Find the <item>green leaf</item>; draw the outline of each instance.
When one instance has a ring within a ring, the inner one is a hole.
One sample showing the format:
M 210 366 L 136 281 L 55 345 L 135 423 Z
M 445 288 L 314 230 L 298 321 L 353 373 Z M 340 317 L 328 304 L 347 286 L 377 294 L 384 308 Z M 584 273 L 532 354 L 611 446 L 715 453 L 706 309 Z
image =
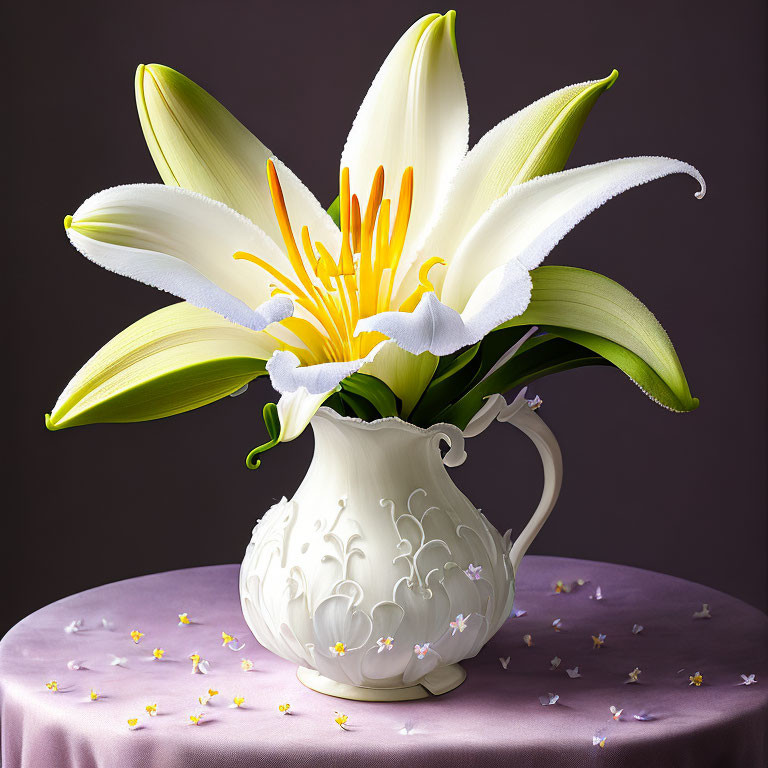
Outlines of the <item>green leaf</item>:
M 353 394 L 351 392 L 342 390 L 339 395 L 342 400 L 355 417 L 367 422 L 374 421 L 381 417 L 374 406 L 364 397 Z
M 572 342 L 552 336 L 543 336 L 536 339 L 534 344 L 529 347 L 524 346 L 518 353 L 487 378 L 477 383 L 457 401 L 449 405 L 436 415 L 431 423 L 446 422 L 454 424 L 464 430 L 470 420 L 482 406 L 486 398 L 493 394 L 503 394 L 548 375 L 575 368 L 591 365 L 611 365 L 603 358 L 586 348 Z
M 446 404 L 458 401 L 475 383 L 479 382 L 506 352 L 518 342 L 528 329 L 519 327 L 511 327 L 492 332 L 477 344 L 469 348 L 453 359 L 449 365 L 442 368 L 440 373 L 432 380 L 412 415 L 413 423 L 429 425 L 434 422 L 435 414 L 443 410 Z
M 344 393 L 349 393 L 365 400 L 377 411 L 373 418 L 398 416 L 398 404 L 395 395 L 385 383 L 376 377 L 358 372 L 349 376 L 341 382 L 342 393 L 340 393 L 344 402 L 349 403 Z
M 576 342 L 604 357 L 621 369 L 641 387 L 651 399 L 674 411 L 689 411 L 698 407 L 698 400 L 692 397 L 680 361 L 668 336 L 654 316 L 634 295 L 617 283 L 598 273 L 571 267 L 545 266 L 532 270 L 533 289 L 531 302 L 523 314 L 503 324 L 500 328 L 535 325 L 552 328 L 552 332 Z
M 340 198 L 338 195 L 335 200 L 331 204 L 328 208 L 327 211 L 329 215 L 336 225 L 336 226 L 340 228 Z
M 50 414 L 46 416 L 46 425 L 50 431 L 80 425 L 109 422 L 118 423 L 152 420 L 180 413 L 205 405 L 235 392 L 256 377 L 265 374 L 265 361 L 280 344 L 270 337 L 233 324 L 213 312 L 182 302 L 154 312 L 133 324 L 112 339 L 86 363 L 67 386 Z

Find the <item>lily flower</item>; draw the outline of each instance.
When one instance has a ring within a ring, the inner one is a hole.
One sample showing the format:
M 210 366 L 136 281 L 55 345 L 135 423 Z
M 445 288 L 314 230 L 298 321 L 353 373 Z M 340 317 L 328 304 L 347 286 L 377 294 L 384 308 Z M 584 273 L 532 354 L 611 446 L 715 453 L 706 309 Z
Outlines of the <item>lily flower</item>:
M 423 16 L 404 33 L 377 73 L 353 123 L 340 160 L 340 196 L 330 210 L 338 216 L 338 225 L 296 175 L 210 95 L 175 70 L 154 64 L 137 68 L 136 91 L 140 120 L 151 153 L 165 184 L 137 184 L 114 187 L 90 197 L 64 222 L 68 238 L 81 253 L 99 265 L 168 292 L 184 300 L 146 316 L 111 340 L 74 377 L 45 421 L 50 429 L 103 421 L 118 422 L 154 419 L 195 408 L 240 390 L 250 380 L 267 372 L 280 395 L 277 442 L 295 439 L 340 382 L 358 370 L 382 379 L 401 400 L 404 419 L 427 386 L 440 357 L 473 343 L 526 309 L 531 297 L 531 272 L 571 228 L 610 198 L 630 188 L 673 173 L 689 174 L 705 189 L 701 175 L 689 164 L 662 157 L 625 158 L 562 171 L 582 125 L 601 93 L 612 86 L 618 74 L 560 89 L 495 126 L 468 152 L 468 105 L 457 54 L 454 12 Z

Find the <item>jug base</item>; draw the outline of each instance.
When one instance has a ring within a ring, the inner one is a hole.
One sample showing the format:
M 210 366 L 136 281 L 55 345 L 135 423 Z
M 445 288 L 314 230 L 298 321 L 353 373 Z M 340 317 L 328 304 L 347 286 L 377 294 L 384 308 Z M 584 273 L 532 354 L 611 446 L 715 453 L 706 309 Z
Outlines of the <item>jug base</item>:
M 406 701 L 426 698 L 432 695 L 441 695 L 458 687 L 466 679 L 466 671 L 457 663 L 436 668 L 419 682 L 413 685 L 394 688 L 372 688 L 341 683 L 321 675 L 315 670 L 300 666 L 297 670 L 297 678 L 304 686 L 321 693 L 340 698 L 360 701 L 379 702 Z

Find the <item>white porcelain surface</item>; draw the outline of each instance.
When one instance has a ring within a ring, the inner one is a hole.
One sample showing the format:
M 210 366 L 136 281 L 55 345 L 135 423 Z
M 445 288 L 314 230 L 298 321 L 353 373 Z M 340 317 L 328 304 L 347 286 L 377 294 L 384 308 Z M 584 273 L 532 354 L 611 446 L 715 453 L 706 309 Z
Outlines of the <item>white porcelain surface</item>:
M 342 417 L 323 407 L 312 421 L 316 441 L 314 457 L 304 480 L 291 500 L 282 499 L 257 522 L 241 568 L 240 589 L 243 614 L 256 639 L 269 650 L 340 684 L 373 688 L 413 686 L 436 669 L 475 655 L 509 616 L 514 594 L 514 573 L 524 552 L 550 512 L 559 490 L 560 460 L 555 439 L 535 413 L 524 404 L 503 418 L 521 428 L 536 442 L 545 464 L 545 492 L 539 507 L 513 548 L 509 530 L 503 537 L 455 486 L 443 465 L 455 466 L 464 460 L 464 437 L 456 426 L 442 424 L 423 430 L 394 418 L 368 423 Z M 467 618 L 465 631 L 453 631 L 449 624 L 460 614 Z M 429 643 L 429 651 L 420 660 L 413 646 Z M 464 573 L 470 564 L 483 568 L 476 579 Z M 393 638 L 390 648 L 379 650 L 378 638 Z M 346 647 L 342 656 L 331 651 L 338 642 Z M 450 447 L 443 458 L 440 451 L 441 440 Z

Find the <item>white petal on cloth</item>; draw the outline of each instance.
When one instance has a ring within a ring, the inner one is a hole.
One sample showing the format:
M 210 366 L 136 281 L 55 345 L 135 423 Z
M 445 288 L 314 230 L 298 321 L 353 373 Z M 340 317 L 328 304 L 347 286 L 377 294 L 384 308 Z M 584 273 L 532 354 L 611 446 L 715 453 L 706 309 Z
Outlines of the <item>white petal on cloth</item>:
M 418 268 L 427 258 L 437 255 L 449 262 L 456 248 L 485 211 L 512 186 L 548 172 L 562 170 L 578 131 L 573 131 L 573 141 L 563 140 L 563 124 L 574 118 L 580 107 L 588 112 L 590 103 L 614 81 L 617 72 L 608 78 L 567 86 L 540 99 L 504 120 L 487 132 L 462 160 L 445 196 L 445 203 L 425 241 L 411 256 L 413 264 L 408 273 L 396 286 L 396 302 L 402 302 L 418 284 Z M 438 293 L 445 277 L 445 270 L 435 270 L 432 277 Z
M 513 188 L 484 214 L 462 242 L 448 266 L 440 300 L 457 311 L 476 310 L 483 299 L 473 294 L 490 279 L 496 270 L 512 260 L 517 260 L 528 270 L 537 267 L 560 240 L 586 216 L 611 198 L 631 188 L 673 173 L 686 173 L 698 181 L 702 187 L 695 197 L 702 198 L 707 187 L 699 172 L 689 164 L 663 157 L 636 157 L 603 162 L 537 178 Z M 486 284 L 482 293 L 489 291 Z
M 165 184 L 186 188 L 219 201 L 252 220 L 282 249 L 283 243 L 273 208 L 267 178 L 267 160 L 272 158 L 275 162 L 289 213 L 294 226 L 308 225 L 314 239 L 322 240 L 332 253 L 338 252 L 340 236 L 339 230 L 312 194 L 288 168 L 223 106 L 202 88 L 182 74 L 162 65 L 152 64 L 138 67 L 136 78 L 136 97 L 140 120 L 148 146 Z
M 95 194 L 84 202 L 74 214 L 67 233 L 73 245 L 90 260 L 110 270 L 169 292 L 199 307 L 212 310 L 233 322 L 254 330 L 259 330 L 292 314 L 292 302 L 286 297 L 270 298 L 269 275 L 255 265 L 234 259 L 233 254 L 240 250 L 251 251 L 281 269 L 291 271 L 287 259 L 270 238 L 248 219 L 222 204 L 191 191 L 162 185 L 138 184 L 114 187 Z
M 435 14 L 423 17 L 404 33 L 384 62 L 362 103 L 351 129 L 341 157 L 341 167 L 349 167 L 351 191 L 359 196 L 362 204 L 366 200 L 376 169 L 383 164 L 385 171 L 384 197 L 397 200 L 401 175 L 408 166 L 414 167 L 414 198 L 405 246 L 418 243 L 441 204 L 442 195 L 467 149 L 468 139 L 468 111 L 464 86 L 455 45 L 455 12 L 442 16 Z
M 528 271 L 518 262 L 513 260 L 502 266 L 486 277 L 477 288 L 473 300 L 461 314 L 439 300 L 433 292 L 424 293 L 414 312 L 386 312 L 359 320 L 355 334 L 365 331 L 378 331 L 396 341 L 399 346 L 411 353 L 418 354 L 428 350 L 435 355 L 445 355 L 477 342 L 498 325 L 523 312 L 530 301 L 532 283 Z

